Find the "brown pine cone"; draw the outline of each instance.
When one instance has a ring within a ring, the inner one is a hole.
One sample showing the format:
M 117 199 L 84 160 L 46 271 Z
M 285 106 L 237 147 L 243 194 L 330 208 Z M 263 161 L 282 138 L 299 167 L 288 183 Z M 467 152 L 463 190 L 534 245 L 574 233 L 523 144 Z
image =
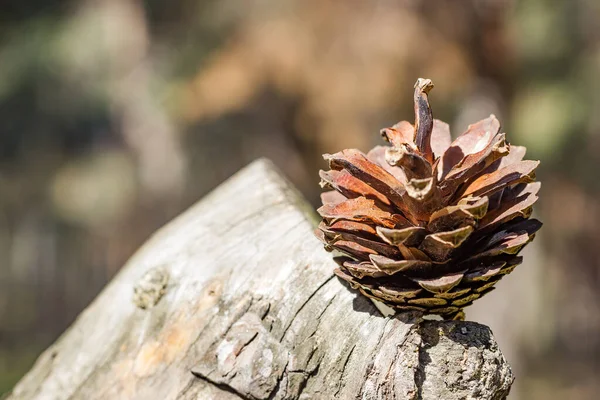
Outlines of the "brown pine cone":
M 322 194 L 323 205 L 318 211 L 323 219 L 316 232 L 328 250 L 336 250 L 344 255 L 335 259 L 340 266 L 335 273 L 364 295 L 382 302 L 401 311 L 414 310 L 440 315 L 447 319 L 460 319 L 464 317 L 462 309 L 493 289 L 502 276 L 511 272 L 523 259 L 517 254 L 532 238 L 542 223 L 530 217 L 540 186 L 535 180 L 535 170 L 540 161 L 523 161 L 526 148 L 508 144 L 494 115 L 469 126 L 466 132 L 452 142 L 448 124 L 433 118 L 427 95 L 433 85 L 430 80 L 420 78 L 414 87 L 415 125 L 403 121 L 380 132 L 392 146 L 377 146 L 366 155 L 356 149 L 348 149 L 332 155 L 323 155 L 332 170 L 320 172 L 323 187 L 335 189 Z

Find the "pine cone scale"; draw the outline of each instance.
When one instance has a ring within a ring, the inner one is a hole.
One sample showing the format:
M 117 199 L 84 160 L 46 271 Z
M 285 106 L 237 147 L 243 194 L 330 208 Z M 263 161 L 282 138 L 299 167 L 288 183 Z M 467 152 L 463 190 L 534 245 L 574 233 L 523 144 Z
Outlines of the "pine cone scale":
M 374 189 L 363 181 L 355 177 L 345 170 L 336 171 L 335 169 L 330 171 L 320 171 L 320 176 L 322 180 L 321 187 L 329 187 L 339 192 L 347 198 L 354 198 L 363 196 L 368 199 L 372 199 L 381 203 L 386 206 L 390 206 L 391 204 L 390 200 L 385 196 Z
M 380 238 L 384 240 L 388 244 L 396 246 L 401 245 L 411 247 L 419 244 L 427 233 L 427 229 L 420 227 L 412 226 L 401 229 L 392 229 L 381 227 L 377 227 L 376 231 Z
M 446 151 L 450 146 L 452 141 L 450 132 L 450 128 L 448 124 L 440 120 L 434 119 L 432 132 L 431 139 L 431 143 L 433 154 L 435 159 L 439 159 Z M 437 171 L 437 168 L 433 168 L 433 171 Z
M 491 165 L 497 160 L 508 154 L 508 148 L 505 142 L 505 134 L 499 134 L 495 139 L 487 145 L 484 149 L 477 153 L 469 154 L 447 174 L 441 186 L 441 191 L 444 196 L 451 196 L 455 193 L 457 189 L 462 183 L 467 181 Z
M 377 254 L 375 255 L 371 255 L 369 258 L 374 267 L 388 275 L 393 275 L 400 272 L 404 272 L 408 277 L 420 274 L 424 274 L 433 269 L 433 263 L 421 260 L 402 260 L 389 258 L 382 255 Z
M 466 156 L 478 152 L 486 146 L 500 130 L 500 123 L 493 114 L 491 116 L 474 124 L 470 125 L 466 131 L 450 144 L 448 148 L 439 159 L 438 172 L 440 180 L 443 180 L 455 166 L 460 165 Z
M 527 219 L 530 215 L 532 210 L 531 208 L 538 198 L 536 194 L 539 189 L 539 182 L 526 185 L 524 189 L 506 190 L 503 194 L 503 201 L 499 207 L 487 213 L 480 223 L 480 229 L 485 230 L 493 230 L 498 226 L 517 217 L 521 217 Z
M 462 195 L 465 196 L 479 196 L 484 195 L 488 196 L 499 190 L 503 189 L 510 185 L 514 185 L 518 183 L 529 183 L 535 181 L 535 170 L 540 163 L 537 161 L 519 161 L 503 168 L 482 176 L 476 179 L 466 187 Z
M 409 219 L 413 219 L 413 214 L 409 211 L 409 207 L 404 198 L 406 192 L 401 182 L 379 165 L 374 163 L 358 150 L 352 149 L 331 155 L 325 155 L 324 158 L 329 161 L 330 167 L 334 170 L 344 169 L 354 177 L 364 182 L 382 195 L 386 197 Z
M 396 223 L 394 221 L 392 214 L 376 206 L 374 201 L 363 197 L 351 199 L 338 203 L 332 203 L 326 204 L 317 210 L 322 217 L 330 224 L 340 220 L 349 220 L 359 222 L 373 223 L 379 226 L 395 227 Z

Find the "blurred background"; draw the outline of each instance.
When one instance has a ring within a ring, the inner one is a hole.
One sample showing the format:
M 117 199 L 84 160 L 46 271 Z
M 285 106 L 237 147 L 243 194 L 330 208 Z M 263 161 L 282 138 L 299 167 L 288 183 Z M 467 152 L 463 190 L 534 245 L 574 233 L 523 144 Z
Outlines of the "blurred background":
M 600 394 L 600 180 L 600 3 L 596 0 L 472 0 L 458 1 L 392 0 L 29 0 L 4 0 L 0 9 L 0 393 L 8 391 L 33 363 L 38 354 L 60 335 L 150 234 L 252 160 L 263 155 L 273 160 L 316 207 L 319 198 L 318 169 L 326 167 L 320 154 L 354 146 L 365 151 L 381 141 L 378 130 L 403 119 L 413 120 L 412 101 L 413 85 L 417 77 L 430 77 L 437 87 L 429 94 L 435 117 L 449 121 L 454 137 L 469 124 L 492 113 L 499 117 L 511 143 L 529 146 L 528 158 L 543 160 L 538 175 L 544 186 L 535 214 L 546 224 L 536 240 L 525 252 L 525 263 L 501 283 L 499 289 L 467 310 L 467 318 L 490 325 L 518 377 L 510 399 L 592 399 Z

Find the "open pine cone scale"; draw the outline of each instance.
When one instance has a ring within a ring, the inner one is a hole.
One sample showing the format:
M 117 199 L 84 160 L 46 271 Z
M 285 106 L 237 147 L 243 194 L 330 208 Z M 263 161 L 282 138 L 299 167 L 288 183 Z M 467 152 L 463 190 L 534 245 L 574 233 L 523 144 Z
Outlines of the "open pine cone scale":
M 340 266 L 335 273 L 363 294 L 400 310 L 414 310 L 441 315 L 448 319 L 464 318 L 463 308 L 493 289 L 494 284 L 523 261 L 518 252 L 533 238 L 542 223 L 529 218 L 541 185 L 534 178 L 539 161 L 524 161 L 525 148 L 507 143 L 505 134 L 500 132 L 500 124 L 494 115 L 469 126 L 468 130 L 452 142 L 448 124 L 433 119 L 427 96 L 433 85 L 429 79 L 419 79 L 415 86 L 415 124 L 404 121 L 380 132 L 391 146 L 377 146 L 366 155 L 355 148 L 323 156 L 329 163 L 330 171 L 320 171 L 322 187 L 333 189 L 322 194 L 323 205 L 318 211 L 323 219 L 315 233 L 329 250 L 336 250 L 344 255 L 335 258 Z

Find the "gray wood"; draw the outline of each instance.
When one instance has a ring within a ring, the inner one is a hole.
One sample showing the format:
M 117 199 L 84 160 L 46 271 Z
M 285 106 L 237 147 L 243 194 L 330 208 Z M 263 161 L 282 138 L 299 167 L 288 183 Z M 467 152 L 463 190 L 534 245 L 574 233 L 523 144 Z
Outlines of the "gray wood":
M 507 394 L 514 378 L 488 327 L 470 322 L 423 321 L 415 314 L 384 319 L 370 301 L 356 294 L 332 275 L 335 264 L 312 234 L 316 216 L 300 196 L 276 171 L 269 161 L 260 160 L 250 165 L 158 232 L 137 253 L 59 340 L 43 353 L 29 373 L 17 385 L 7 399 L 279 399 L 503 399 Z

